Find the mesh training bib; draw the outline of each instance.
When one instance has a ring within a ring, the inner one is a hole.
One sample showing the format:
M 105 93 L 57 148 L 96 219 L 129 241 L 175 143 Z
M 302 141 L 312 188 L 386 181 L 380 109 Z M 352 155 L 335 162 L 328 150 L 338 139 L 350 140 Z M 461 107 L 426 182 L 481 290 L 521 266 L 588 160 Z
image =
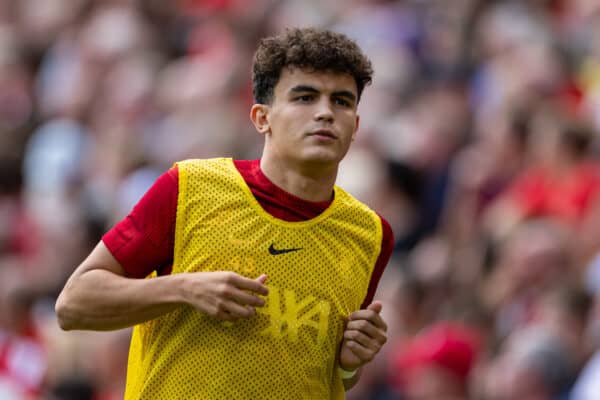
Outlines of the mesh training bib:
M 380 218 L 367 207 L 336 186 L 334 200 L 328 209 L 314 219 L 300 222 L 286 222 L 273 217 L 262 209 L 230 159 L 188 160 L 178 164 L 179 188 L 173 273 L 230 270 L 253 279 L 264 273 L 268 275 L 267 285 L 270 290 L 265 307 L 257 308 L 257 315 L 234 322 L 224 322 L 208 316 L 190 307 L 183 307 L 161 317 L 135 327 L 130 350 L 126 399 L 345 399 L 342 380 L 337 375 L 337 358 L 346 315 L 358 309 L 366 296 L 371 275 L 380 251 L 382 235 Z

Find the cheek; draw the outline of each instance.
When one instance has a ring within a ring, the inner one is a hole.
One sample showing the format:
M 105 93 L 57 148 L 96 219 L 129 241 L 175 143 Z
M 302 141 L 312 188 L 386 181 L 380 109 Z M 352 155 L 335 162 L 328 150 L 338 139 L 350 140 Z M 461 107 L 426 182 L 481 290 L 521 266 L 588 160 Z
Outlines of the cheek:
M 355 135 L 357 130 L 357 126 L 356 122 L 354 118 L 351 118 L 346 121 L 344 125 L 344 129 L 345 129 L 350 140 L 354 138 Z
M 358 124 L 357 116 L 355 112 L 348 112 L 343 116 L 343 120 L 345 125 L 346 126 L 354 131 L 357 128 Z
M 284 133 L 289 130 L 295 126 L 299 125 L 304 119 L 303 115 L 301 113 L 290 110 L 286 110 L 288 111 L 283 111 L 278 114 L 272 121 L 272 126 L 277 128 Z

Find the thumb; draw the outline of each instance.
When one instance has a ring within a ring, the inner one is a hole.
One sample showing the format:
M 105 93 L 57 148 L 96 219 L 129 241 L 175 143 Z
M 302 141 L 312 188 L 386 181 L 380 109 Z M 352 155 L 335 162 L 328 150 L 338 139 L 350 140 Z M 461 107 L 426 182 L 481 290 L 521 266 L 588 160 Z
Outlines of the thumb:
M 383 305 L 381 301 L 374 301 L 374 302 L 370 304 L 367 308 L 369 310 L 371 310 L 377 313 L 378 314 L 381 312 Z
M 256 277 L 256 281 L 257 281 L 262 284 L 264 284 L 268 278 L 269 277 L 265 274 L 261 274 L 257 279 Z

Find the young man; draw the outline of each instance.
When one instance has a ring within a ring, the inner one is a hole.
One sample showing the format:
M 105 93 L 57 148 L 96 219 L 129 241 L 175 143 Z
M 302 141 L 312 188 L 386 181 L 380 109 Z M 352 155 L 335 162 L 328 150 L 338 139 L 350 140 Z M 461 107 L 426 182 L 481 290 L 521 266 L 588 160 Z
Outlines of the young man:
M 311 29 L 292 29 L 282 35 L 262 40 L 255 55 L 253 70 L 255 104 L 250 111 L 251 121 L 266 140 L 261 160 L 245 161 L 226 159 L 192 160 L 181 162 L 161 176 L 128 217 L 113 228 L 70 277 L 55 305 L 62 329 L 110 330 L 136 325 L 131 343 L 126 394 L 127 399 L 260 399 L 344 399 L 344 393 L 357 379 L 356 370 L 371 360 L 386 341 L 386 325 L 380 316 L 381 302 L 372 302 L 374 291 L 392 250 L 393 236 L 387 222 L 334 184 L 339 166 L 358 129 L 357 105 L 364 86 L 371 81 L 372 65 L 353 41 L 334 32 Z M 153 273 L 153 279 L 139 279 Z

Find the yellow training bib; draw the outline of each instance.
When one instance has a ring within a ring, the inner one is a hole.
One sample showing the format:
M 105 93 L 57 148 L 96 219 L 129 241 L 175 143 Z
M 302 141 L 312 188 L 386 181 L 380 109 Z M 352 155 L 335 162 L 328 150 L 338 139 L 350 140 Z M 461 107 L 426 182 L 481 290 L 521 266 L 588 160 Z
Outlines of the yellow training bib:
M 179 187 L 173 273 L 229 270 L 253 279 L 267 273 L 269 292 L 265 308 L 257 308 L 257 315 L 231 323 L 218 320 L 187 306 L 135 327 L 130 350 L 126 399 L 311 399 L 345 399 L 345 391 L 335 369 L 346 316 L 359 308 L 366 296 L 370 278 L 380 251 L 382 237 L 381 222 L 377 214 L 336 186 L 334 200 L 328 209 L 316 218 L 300 222 L 288 222 L 275 218 L 263 210 L 230 159 L 186 160 L 179 163 Z

